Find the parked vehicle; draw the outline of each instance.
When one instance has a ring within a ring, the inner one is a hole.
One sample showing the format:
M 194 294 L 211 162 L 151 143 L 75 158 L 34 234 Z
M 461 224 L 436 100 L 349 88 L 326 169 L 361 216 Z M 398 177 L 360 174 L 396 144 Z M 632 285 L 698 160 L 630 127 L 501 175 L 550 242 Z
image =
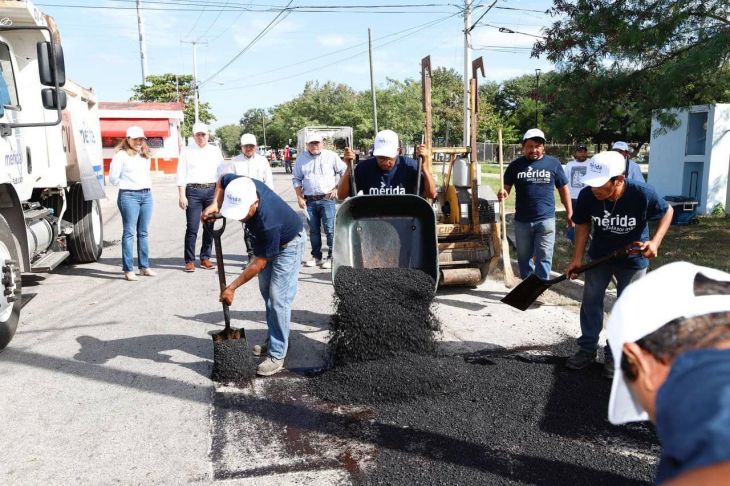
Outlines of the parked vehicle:
M 0 0 L 0 119 L 0 156 L 5 162 L 0 172 L 0 265 L 2 271 L 0 303 L 0 350 L 9 344 L 20 321 L 22 291 L 21 272 L 49 272 L 68 259 L 80 263 L 96 262 L 102 254 L 103 232 L 100 199 L 105 197 L 100 128 L 95 92 L 66 79 L 63 53 L 58 30 L 52 18 L 45 15 L 29 1 Z

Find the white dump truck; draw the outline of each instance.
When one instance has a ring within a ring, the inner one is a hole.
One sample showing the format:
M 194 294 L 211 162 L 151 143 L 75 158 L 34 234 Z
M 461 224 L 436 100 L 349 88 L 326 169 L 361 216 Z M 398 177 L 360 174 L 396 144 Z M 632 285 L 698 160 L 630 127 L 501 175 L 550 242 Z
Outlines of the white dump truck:
M 0 1 L 0 157 L 5 162 L 0 169 L 0 267 L 2 271 L 0 301 L 0 350 L 7 346 L 14 334 L 19 322 L 22 300 L 21 272 L 49 272 L 67 259 L 80 263 L 94 262 L 101 256 L 103 244 L 102 218 L 99 200 L 105 197 L 100 128 L 95 92 L 66 80 L 60 35 L 51 17 L 45 15 L 29 1 Z

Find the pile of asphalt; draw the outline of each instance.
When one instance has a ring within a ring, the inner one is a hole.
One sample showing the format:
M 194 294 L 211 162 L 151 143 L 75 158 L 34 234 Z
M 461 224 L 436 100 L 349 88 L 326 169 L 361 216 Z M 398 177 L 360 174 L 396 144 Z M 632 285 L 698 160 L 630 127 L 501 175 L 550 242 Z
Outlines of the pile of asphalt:
M 401 268 L 383 269 L 355 269 L 351 267 L 339 267 L 335 281 L 335 313 L 332 318 L 329 345 L 333 364 L 338 365 L 382 358 L 405 352 L 427 355 L 434 355 L 437 348 L 434 333 L 440 329 L 431 307 L 434 295 L 434 282 L 430 276 L 418 270 Z
M 443 357 L 404 355 L 336 368 L 310 380 L 309 389 L 312 394 L 334 404 L 365 406 L 372 411 L 372 419 L 361 424 L 358 440 L 375 445 L 378 452 L 372 462 L 352 479 L 359 484 L 607 484 L 649 484 L 653 481 L 659 448 L 653 428 L 645 423 L 615 426 L 606 421 L 610 382 L 600 376 L 600 364 L 575 373 L 564 368 L 565 345 L 561 348 L 539 354 L 486 351 L 466 356 Z
M 213 367 L 211 377 L 213 381 L 224 384 L 245 385 L 249 383 L 255 376 L 256 370 L 256 365 L 253 357 L 247 346 L 246 339 L 233 339 L 214 342 Z

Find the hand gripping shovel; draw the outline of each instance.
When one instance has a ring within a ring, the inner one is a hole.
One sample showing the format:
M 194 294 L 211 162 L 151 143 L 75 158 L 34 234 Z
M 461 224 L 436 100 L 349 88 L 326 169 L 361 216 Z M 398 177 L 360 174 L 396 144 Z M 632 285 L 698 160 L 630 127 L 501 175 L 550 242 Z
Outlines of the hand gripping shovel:
M 534 273 L 531 274 L 504 297 L 501 301 L 524 312 L 541 294 L 551 286 L 567 279 L 569 275 L 565 274 L 550 280 L 544 280 L 538 277 Z M 573 274 L 579 274 L 617 258 L 625 256 L 629 253 L 628 247 L 615 251 L 608 255 L 590 262 L 573 270 Z

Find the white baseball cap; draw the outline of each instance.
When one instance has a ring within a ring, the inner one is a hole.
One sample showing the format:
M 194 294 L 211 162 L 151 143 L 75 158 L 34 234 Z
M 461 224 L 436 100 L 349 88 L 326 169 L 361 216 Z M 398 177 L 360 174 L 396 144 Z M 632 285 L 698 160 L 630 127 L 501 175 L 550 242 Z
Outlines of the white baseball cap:
M 393 130 L 382 130 L 377 133 L 375 138 L 374 145 L 373 156 L 382 156 L 392 158 L 397 157 L 399 145 L 398 136 Z
M 306 143 L 308 144 L 314 142 L 322 142 L 322 135 L 318 133 L 314 132 L 308 132 L 306 138 Z
M 528 140 L 534 138 L 541 138 L 544 143 L 546 139 L 544 132 L 542 130 L 535 128 L 526 131 L 523 137 L 523 141 Z
M 611 151 L 604 151 L 595 155 L 589 160 L 586 172 L 581 181 L 585 185 L 593 187 L 599 187 L 608 182 L 610 178 L 624 173 L 626 162 L 622 155 L 617 152 Z
M 240 141 L 241 145 L 257 145 L 257 140 L 254 134 L 246 133 L 241 136 L 241 137 Z
M 652 333 L 669 322 L 678 318 L 688 318 L 730 310 L 730 295 L 696 295 L 694 288 L 695 277 L 700 274 L 717 281 L 730 281 L 730 274 L 711 268 L 699 266 L 686 262 L 675 262 L 656 269 L 627 287 L 614 305 L 607 324 L 607 335 L 614 361 L 615 370 L 609 402 L 608 417 L 610 422 L 617 425 L 628 422 L 647 420 L 648 415 L 631 393 L 620 366 L 624 343 L 634 342 Z
M 618 141 L 613 144 L 612 149 L 613 150 L 631 151 L 629 146 L 626 142 L 620 141 Z
M 239 177 L 229 182 L 225 190 L 223 203 L 219 212 L 228 219 L 241 220 L 247 216 L 251 206 L 258 198 L 255 186 L 252 180 L 247 177 Z
M 208 127 L 205 123 L 199 122 L 198 122 L 193 125 L 192 129 L 192 133 L 194 134 L 201 133 L 208 133 Z
M 146 138 L 144 132 L 142 128 L 138 126 L 129 126 L 126 131 L 126 137 L 129 138 L 135 139 L 136 138 Z

